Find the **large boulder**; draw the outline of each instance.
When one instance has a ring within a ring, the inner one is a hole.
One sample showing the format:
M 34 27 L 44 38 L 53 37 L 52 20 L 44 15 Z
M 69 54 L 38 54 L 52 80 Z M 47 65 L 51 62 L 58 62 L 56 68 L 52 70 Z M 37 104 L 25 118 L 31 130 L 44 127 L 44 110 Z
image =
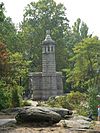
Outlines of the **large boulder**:
M 27 109 L 23 108 L 15 117 L 15 118 L 18 124 L 19 123 L 43 123 L 41 124 L 45 123 L 48 123 L 49 125 L 52 124 L 57 123 L 61 120 L 61 116 L 57 113 L 47 108 L 43 107 L 31 107 Z
M 16 115 L 18 112 L 29 109 L 30 108 L 38 108 L 47 109 L 57 113 L 63 118 L 70 118 L 71 117 L 73 112 L 70 110 L 62 108 L 57 108 L 43 107 L 38 107 L 40 106 L 36 107 L 30 106 L 24 106 L 26 107 L 21 107 L 11 108 L 3 110 L 2 111 L 1 113 L 8 114 L 12 114 Z

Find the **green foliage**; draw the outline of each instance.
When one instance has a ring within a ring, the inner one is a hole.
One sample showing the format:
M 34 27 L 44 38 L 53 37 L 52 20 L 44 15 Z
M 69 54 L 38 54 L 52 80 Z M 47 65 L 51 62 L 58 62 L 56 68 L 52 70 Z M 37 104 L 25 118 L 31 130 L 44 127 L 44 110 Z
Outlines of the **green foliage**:
M 21 86 L 19 85 L 21 85 L 20 82 L 20 77 L 23 78 L 24 81 L 27 77 L 26 77 L 28 73 L 28 66 L 30 62 L 25 60 L 25 58 L 24 60 L 22 54 L 17 52 L 18 53 L 11 54 L 13 53 L 10 53 L 9 62 L 8 62 L 10 70 L 9 69 L 9 74 L 6 80 L 7 83 L 10 89 L 11 96 L 11 100 L 10 103 L 11 101 L 11 106 L 14 107 L 19 106 L 21 105 L 22 95 L 25 90 L 25 85 L 27 85 L 22 83 L 23 87 Z M 23 88 L 24 86 L 24 90 Z
M 20 102 L 18 94 L 18 90 L 16 88 L 12 90 L 12 107 L 19 107 L 20 106 Z
M 69 57 L 70 57 L 74 56 L 74 52 L 73 49 L 76 44 L 80 42 L 84 39 L 88 37 L 89 36 L 88 33 L 88 27 L 79 17 L 74 23 L 71 29 L 68 33 L 69 34 L 68 38 L 70 38 L 66 40 L 67 45 L 67 49 Z M 73 67 L 71 65 L 68 67 Z
M 67 59 L 66 64 L 67 62 L 66 68 L 67 66 L 66 73 L 66 79 L 70 79 L 69 78 L 69 73 L 71 73 L 74 68 L 75 61 L 74 58 L 72 62 L 71 57 L 72 59 L 75 55 L 73 48 L 76 47 L 77 43 L 81 42 L 81 41 L 89 36 L 88 33 L 88 27 L 79 17 L 74 23 L 70 30 L 69 29 L 68 36 L 66 42 L 67 52 L 66 61 Z M 65 88 L 69 90 L 73 89 L 74 88 L 73 85 L 73 81 L 68 82 L 68 80 L 67 81 L 66 86 Z
M 18 48 L 17 45 L 18 47 L 17 40 L 17 31 L 13 23 L 12 22 L 11 18 L 10 17 L 6 17 L 5 12 L 5 8 L 3 3 L 1 3 L 0 6 L 0 39 L 3 43 L 4 41 L 4 45 L 5 43 L 9 49 L 9 50 L 13 51 L 17 51 L 18 49 Z
M 12 80 L 13 79 L 19 84 L 20 77 L 21 77 L 25 78 L 28 73 L 28 69 L 30 69 L 28 67 L 30 63 L 30 61 L 25 60 L 22 55 L 21 53 L 17 52 L 15 53 L 10 53 L 9 63 L 10 67 L 10 72 Z
M 99 99 L 98 101 L 97 98 L 98 93 L 99 95 L 100 89 L 98 92 L 98 88 L 92 87 L 88 89 L 88 99 L 89 109 L 93 114 L 93 115 L 97 116 L 97 107 L 100 103 Z
M 3 81 L 0 81 L 0 110 L 3 109 L 10 107 L 17 107 L 21 105 L 22 98 L 23 88 L 22 87 L 17 85 L 18 84 L 14 83 L 13 87 L 12 84 L 8 84 Z
M 80 18 L 79 17 L 76 21 L 76 23 L 75 21 L 73 27 L 72 25 L 73 33 L 75 36 L 76 34 L 76 38 L 80 40 L 76 41 L 79 42 L 83 39 L 88 37 L 88 29 L 87 25 L 83 22 L 82 23 Z
M 31 106 L 31 102 L 30 102 L 27 100 L 23 100 L 21 104 L 21 106 Z
M 1 42 L 0 43 L 0 79 L 2 79 L 7 75 L 8 69 L 7 60 L 8 62 L 8 57 L 9 57 L 7 49 L 5 45 Z
M 41 48 L 41 44 L 44 39 L 46 30 L 50 29 L 51 30 L 52 40 L 53 38 L 56 42 L 56 58 L 57 70 L 61 70 L 64 67 L 66 67 L 66 57 L 67 53 L 66 44 L 65 40 L 66 40 L 68 35 L 67 33 L 69 29 L 68 20 L 66 16 L 66 8 L 61 4 L 56 5 L 56 2 L 52 0 L 40 0 L 37 2 L 32 2 L 26 7 L 24 16 L 24 20 L 21 26 L 21 31 L 17 33 L 19 37 L 21 42 L 21 51 L 27 59 L 31 59 L 32 61 L 31 67 L 31 71 L 40 71 L 41 69 Z
M 82 104 L 80 103 L 83 102 L 86 100 L 86 94 L 84 93 L 80 93 L 79 91 L 73 92 L 75 91 L 71 91 L 67 96 L 68 101 L 71 102 L 74 106 Z
M 78 113 L 86 115 L 88 106 L 89 103 L 89 109 L 93 111 L 94 114 L 96 114 L 96 107 L 98 103 L 96 96 L 99 91 L 100 93 L 100 82 L 99 84 L 100 78 L 100 41 L 97 37 L 93 37 L 88 35 L 88 29 L 87 25 L 78 18 L 71 29 L 69 26 L 69 22 L 66 15 L 66 9 L 62 3 L 57 5 L 55 1 L 51 0 L 40 0 L 37 2 L 32 2 L 25 7 L 24 20 L 20 25 L 20 29 L 18 32 L 16 29 L 10 18 L 5 16 L 5 10 L 3 2 L 0 5 L 0 109 L 10 107 L 15 107 L 21 105 L 22 97 L 22 93 L 24 92 L 28 73 L 29 69 L 32 71 L 36 71 L 41 70 L 41 61 L 42 57 L 41 50 L 41 43 L 44 39 L 46 30 L 50 29 L 51 33 L 52 39 L 54 39 L 56 43 L 56 58 L 57 70 L 63 69 L 63 72 L 66 77 L 67 78 L 63 79 L 68 81 L 64 84 L 64 89 L 68 88 L 71 89 L 78 90 L 82 92 L 86 91 L 88 95 L 88 102 L 86 95 L 82 93 L 78 92 L 71 92 L 66 96 L 62 96 L 46 102 L 51 106 L 62 107 L 77 110 Z M 20 79 L 24 80 L 22 86 L 20 86 Z M 27 105 L 26 101 L 22 104 Z M 29 63 L 31 59 L 31 64 Z
M 12 90 L 11 95 L 12 93 L 11 98 L 11 106 L 13 107 L 17 107 L 21 106 L 22 99 L 22 95 L 23 89 L 22 87 L 15 84 L 14 85 L 12 88 Z
M 2 97 L 1 102 L 0 100 L 1 105 L 0 105 L 1 107 L 0 108 L 13 107 L 20 106 L 22 97 L 23 90 L 24 92 L 23 88 L 24 86 L 25 88 L 25 83 L 23 87 L 22 86 L 18 86 L 20 85 L 20 78 L 21 76 L 24 80 L 25 79 L 28 72 L 28 66 L 30 62 L 25 60 L 24 58 L 23 60 L 23 56 L 19 53 L 18 52 L 13 54 L 9 52 L 9 54 L 7 53 L 8 56 L 7 57 L 8 58 L 4 63 L 4 59 L 6 59 L 2 56 L 2 62 L 0 63 L 3 63 L 3 72 L 1 71 L 0 75 L 4 83 L 5 83 L 3 87 L 0 87 L 1 91 L 0 89 L 0 94 Z M 1 52 L 1 56 L 2 55 L 2 51 L 0 51 Z M 5 52 L 4 50 L 5 54 L 6 52 L 6 50 Z M 3 103 L 4 100 L 4 105 Z M 4 67 L 5 66 L 7 67 Z M 6 56 L 6 54 L 5 55 Z
M 53 107 L 61 107 L 73 110 L 76 110 L 78 114 L 86 116 L 88 114 L 88 110 L 87 95 L 85 93 L 81 93 L 77 91 L 75 92 L 73 91 L 64 96 L 60 96 L 56 97 L 54 99 L 50 98 L 46 103 L 50 106 Z
M 74 49 L 73 47 L 74 53 L 75 55 L 71 58 L 70 59 L 71 62 L 74 62 L 73 68 L 70 69 L 69 73 L 67 73 L 67 82 L 70 83 L 71 83 L 72 88 L 82 91 L 87 91 L 87 87 L 88 88 L 92 86 L 95 86 L 99 88 L 100 73 L 99 69 L 100 59 L 99 60 L 100 56 L 100 40 L 97 39 L 99 38 L 94 37 L 92 38 L 87 38 L 85 39 L 81 42 L 76 45 Z
M 72 109 L 72 107 L 70 103 L 68 101 L 66 96 L 58 96 L 58 97 L 52 100 L 51 98 L 46 102 L 49 106 L 54 107 L 60 107 L 70 109 Z
M 4 12 L 4 3 L 0 3 L 0 22 L 4 21 L 5 17 Z
M 0 82 L 0 110 L 8 107 L 7 105 L 8 103 L 7 104 L 8 100 L 5 88 L 5 84 L 1 79 Z
M 77 111 L 78 114 L 82 115 L 87 116 L 88 112 L 88 103 L 87 98 L 88 98 L 86 94 L 84 93 L 80 93 L 79 91 L 73 92 L 75 91 L 71 91 L 67 96 L 67 98 L 68 102 L 72 105 L 73 109 Z

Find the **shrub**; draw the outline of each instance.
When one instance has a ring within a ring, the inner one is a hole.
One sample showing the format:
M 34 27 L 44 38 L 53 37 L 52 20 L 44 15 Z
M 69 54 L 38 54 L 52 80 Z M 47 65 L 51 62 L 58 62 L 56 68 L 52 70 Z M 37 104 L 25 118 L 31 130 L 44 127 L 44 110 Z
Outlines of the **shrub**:
M 70 104 L 67 100 L 67 97 L 65 96 L 57 96 L 59 97 L 55 97 L 55 99 L 51 99 L 51 98 L 46 102 L 49 106 L 54 107 L 60 107 L 65 108 L 72 109 L 71 105 Z
M 51 98 L 46 102 L 49 106 L 54 107 L 61 107 L 73 110 L 76 110 L 78 114 L 83 115 L 85 115 L 85 117 L 88 113 L 87 108 L 88 110 L 87 101 L 87 95 L 85 93 L 81 93 L 77 91 L 76 92 L 72 91 L 71 92 L 64 96 L 59 96 L 52 99 Z
M 82 93 L 78 91 L 74 92 L 75 91 L 71 91 L 67 96 L 67 100 L 72 106 L 74 111 L 75 109 L 79 115 L 82 115 L 87 116 L 88 112 L 88 105 L 87 98 L 88 98 L 86 94 L 84 93 Z
M 93 87 L 92 87 L 88 89 L 88 100 L 89 106 L 89 110 L 92 111 L 93 115 L 96 116 L 97 116 L 97 105 L 100 104 L 100 100 L 97 100 L 96 96 L 99 94 L 97 93 L 99 93 L 97 88 Z
M 19 107 L 20 105 L 20 101 L 18 93 L 18 90 L 16 88 L 12 90 L 12 107 Z
M 83 104 L 85 100 L 86 102 L 86 94 L 84 93 L 82 93 L 78 91 L 74 92 L 75 91 L 71 91 L 67 96 L 67 100 L 72 104 L 73 104 L 74 108 L 76 105 L 80 105 L 83 101 Z
M 31 106 L 31 103 L 27 100 L 23 100 L 21 104 L 21 106 Z
M 0 110 L 8 107 L 8 98 L 6 94 L 7 94 L 6 91 L 6 87 L 4 82 L 2 81 L 0 81 Z
M 23 87 L 19 86 L 15 84 L 11 89 L 12 89 L 11 95 L 12 93 L 11 98 L 11 106 L 13 107 L 17 107 L 21 106 L 22 98 L 22 93 Z

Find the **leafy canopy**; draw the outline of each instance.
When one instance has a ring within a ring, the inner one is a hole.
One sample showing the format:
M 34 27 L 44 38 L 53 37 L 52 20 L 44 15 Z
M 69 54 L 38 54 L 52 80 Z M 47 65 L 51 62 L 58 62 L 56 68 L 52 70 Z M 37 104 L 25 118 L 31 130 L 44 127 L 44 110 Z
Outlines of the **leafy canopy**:
M 87 38 L 85 39 L 81 42 L 77 44 L 73 50 L 75 55 L 69 60 L 73 62 L 75 62 L 74 65 L 73 69 L 70 70 L 69 73 L 68 77 L 67 82 L 71 82 L 73 86 L 74 87 L 78 89 L 82 89 L 83 87 L 83 90 L 86 88 L 93 86 L 99 87 L 100 73 L 100 51 L 99 53 L 100 49 L 100 39 L 99 41 L 97 37 L 96 37 L 92 37 L 94 38 Z

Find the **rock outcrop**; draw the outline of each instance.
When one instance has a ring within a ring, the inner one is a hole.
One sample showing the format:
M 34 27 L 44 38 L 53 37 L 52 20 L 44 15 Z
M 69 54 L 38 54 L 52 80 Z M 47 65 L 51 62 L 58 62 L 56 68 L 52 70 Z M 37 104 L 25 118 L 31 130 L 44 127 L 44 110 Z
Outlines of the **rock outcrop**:
M 92 124 L 92 123 L 89 118 L 83 116 L 75 115 L 74 114 L 73 118 L 72 118 L 68 120 L 62 120 L 58 123 L 64 127 L 66 127 L 76 129 L 90 129 Z
M 15 113 L 14 112 L 18 113 L 17 114 L 15 117 L 15 119 L 2 119 L 1 122 L 0 127 L 5 126 L 5 125 L 9 127 L 10 126 L 16 126 L 16 122 L 20 124 L 20 125 L 25 123 L 26 126 L 26 124 L 33 127 L 40 127 L 51 126 L 52 124 L 56 124 L 52 126 L 54 127 L 54 126 L 58 127 L 62 127 L 64 129 L 68 129 L 68 132 L 73 131 L 79 132 L 77 131 L 84 132 L 82 131 L 90 132 L 94 132 L 97 130 L 95 129 L 94 128 L 94 121 L 90 121 L 92 120 L 86 117 L 82 116 L 81 116 L 77 114 L 72 114 L 72 111 L 68 110 L 69 109 L 59 108 L 42 107 L 33 107 L 31 106 L 29 107 L 18 108 L 14 109 L 14 108 L 8 111 Z M 65 132 L 67 131 L 62 131 Z M 19 126 L 18 124 L 17 126 Z
M 26 106 L 24 107 L 19 107 L 13 108 L 2 110 L 1 114 L 2 113 L 7 114 L 15 114 L 15 115 L 21 111 L 26 110 L 32 108 L 37 109 L 35 108 L 39 109 L 37 108 L 46 109 L 47 109 L 57 113 L 63 118 L 61 119 L 66 118 L 70 118 L 72 116 L 73 112 L 70 110 L 63 108 L 57 108 L 45 107 L 41 107 L 37 106 L 39 107 L 31 106 Z
M 45 123 L 48 123 L 50 125 L 56 123 L 58 123 L 61 119 L 61 115 L 60 115 L 57 113 L 53 111 L 48 108 L 42 107 L 31 107 L 27 109 L 24 108 L 22 109 L 21 110 L 15 117 L 15 118 L 18 124 L 19 123 L 43 123 L 41 124 Z
M 69 116 L 69 117 L 74 113 L 72 111 L 67 109 L 61 108 L 48 108 L 51 110 L 61 115 L 62 118 L 65 118 Z

